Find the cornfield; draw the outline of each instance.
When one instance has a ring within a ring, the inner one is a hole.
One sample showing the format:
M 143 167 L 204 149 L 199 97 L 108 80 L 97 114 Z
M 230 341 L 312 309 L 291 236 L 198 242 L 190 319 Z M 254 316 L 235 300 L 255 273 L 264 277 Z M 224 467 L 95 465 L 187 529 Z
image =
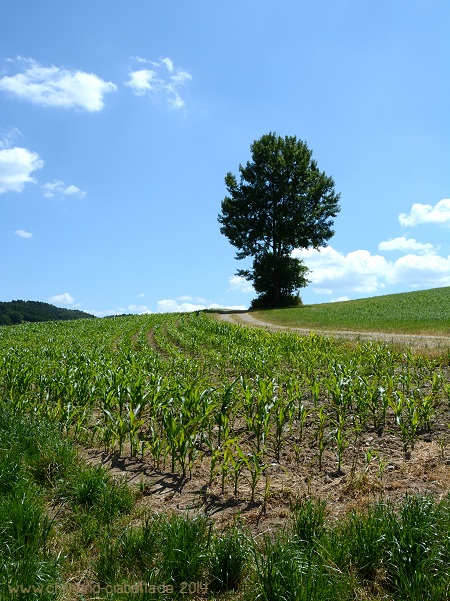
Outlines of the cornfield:
M 312 452 L 316 468 L 340 475 L 346 470 L 367 466 L 378 453 L 361 442 L 371 432 L 376 443 L 394 434 L 406 460 L 411 457 L 419 437 L 446 440 L 447 432 L 442 424 L 448 414 L 450 397 L 449 356 L 433 359 L 378 343 L 344 343 L 313 334 L 302 337 L 287 333 L 275 334 L 221 322 L 206 314 L 134 315 L 97 320 L 32 324 L 0 329 L 0 402 L 15 414 L 41 416 L 59 423 L 67 434 L 86 444 L 147 459 L 157 468 L 188 478 L 199 463 L 207 467 L 209 487 L 215 485 L 236 495 L 245 488 L 251 501 L 266 498 L 277 472 L 294 473 Z

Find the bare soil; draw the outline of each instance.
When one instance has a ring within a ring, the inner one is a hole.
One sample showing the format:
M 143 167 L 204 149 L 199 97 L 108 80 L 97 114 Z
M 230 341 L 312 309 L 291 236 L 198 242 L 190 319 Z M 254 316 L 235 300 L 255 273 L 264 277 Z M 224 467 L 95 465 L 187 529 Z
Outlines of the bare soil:
M 337 519 L 350 510 L 360 510 L 381 498 L 395 502 L 400 500 L 407 494 L 429 494 L 439 500 L 450 493 L 450 454 L 435 440 L 418 440 L 409 460 L 404 458 L 398 436 L 385 435 L 380 439 L 375 435 L 365 434 L 358 454 L 363 460 L 353 462 L 350 451 L 342 466 L 341 474 L 337 474 L 335 457 L 331 450 L 325 451 L 322 470 L 318 469 L 317 461 L 312 450 L 305 449 L 297 463 L 290 448 L 285 451 L 282 466 L 275 463 L 267 471 L 268 492 L 265 491 L 266 479 L 262 478 L 258 486 L 254 502 L 250 502 L 251 491 L 249 484 L 240 482 L 237 496 L 228 481 L 222 493 L 219 476 L 209 487 L 209 462 L 207 458 L 193 470 L 192 476 L 185 479 L 164 469 L 157 470 L 151 462 L 123 455 L 109 454 L 94 448 L 83 449 L 82 453 L 86 459 L 94 464 L 101 464 L 111 472 L 114 477 L 125 480 L 139 492 L 138 510 L 155 512 L 170 511 L 185 511 L 205 513 L 220 526 L 237 518 L 242 519 L 254 534 L 284 526 L 289 515 L 291 504 L 304 498 L 313 498 L 326 500 L 330 516 Z M 364 462 L 364 449 L 375 448 L 379 457 L 373 459 L 368 466 Z

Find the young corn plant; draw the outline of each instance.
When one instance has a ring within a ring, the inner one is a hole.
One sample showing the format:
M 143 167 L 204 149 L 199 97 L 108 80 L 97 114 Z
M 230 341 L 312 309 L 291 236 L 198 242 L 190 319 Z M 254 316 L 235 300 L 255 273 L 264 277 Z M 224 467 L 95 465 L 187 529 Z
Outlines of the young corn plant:
M 292 401 L 287 401 L 281 397 L 277 397 L 274 402 L 273 410 L 274 430 L 272 448 L 277 462 L 280 462 L 280 455 L 285 441 L 283 436 L 287 423 L 289 423 L 293 406 Z
M 348 412 L 351 408 L 351 392 L 350 388 L 351 380 L 345 377 L 341 374 L 337 375 L 332 373 L 332 376 L 325 381 L 330 401 L 330 407 L 334 409 L 336 421 L 339 421 L 341 416 L 345 417 Z M 342 368 L 339 364 L 337 367 Z
M 333 432 L 333 436 L 335 443 L 335 449 L 337 460 L 337 469 L 336 474 L 339 476 L 343 475 L 342 469 L 342 461 L 345 449 L 348 447 L 349 442 L 346 436 L 346 420 L 344 416 L 340 414 L 339 419 Z
M 219 464 L 223 464 L 223 449 L 218 447 L 211 448 L 210 465 L 209 486 L 211 486 L 213 482 L 216 475 L 216 466 Z
M 162 414 L 162 423 L 167 444 L 171 459 L 171 472 L 175 473 L 177 459 L 181 457 L 185 458 L 186 450 L 185 440 L 180 423 L 176 418 L 172 407 L 168 406 Z M 184 466 L 184 460 L 182 462 Z
M 156 469 L 160 470 L 161 462 L 162 457 L 164 460 L 164 466 L 165 464 L 165 458 L 169 449 L 164 441 L 161 430 L 156 426 L 156 423 L 152 423 L 149 427 L 149 433 L 144 443 L 144 448 L 148 449 L 153 459 Z
M 287 385 L 287 392 L 290 434 L 292 434 L 294 421 L 297 420 L 299 431 L 300 444 L 302 440 L 303 430 L 309 411 L 304 400 L 304 395 L 301 390 L 299 383 L 296 378 L 289 378 Z M 317 407 L 320 391 L 320 387 L 318 382 L 315 379 L 311 385 L 311 391 L 313 399 L 314 407 Z
M 418 408 L 418 404 L 415 398 L 407 397 L 405 402 L 407 431 L 409 440 L 410 450 L 413 451 L 415 446 L 417 431 L 419 426 L 420 420 L 420 414 Z
M 418 414 L 419 422 L 419 428 L 422 429 L 429 434 L 431 433 L 431 426 L 436 414 L 436 406 L 435 395 L 432 390 L 429 394 L 422 394 L 419 390 L 416 399 L 416 409 Z
M 379 385 L 377 381 L 371 380 L 367 383 L 366 393 L 364 397 L 368 411 L 371 412 L 373 428 L 377 432 L 378 436 L 382 436 L 386 423 L 386 419 L 387 409 L 389 405 L 394 386 L 392 377 L 388 375 L 386 388 Z
M 240 457 L 249 473 L 249 481 L 251 489 L 251 495 L 250 502 L 254 503 L 255 499 L 256 489 L 259 480 L 266 470 L 270 467 L 269 464 L 264 464 L 262 460 L 262 452 L 254 452 L 246 455 L 239 446 L 237 449 Z
M 306 423 L 307 418 L 310 412 L 310 411 L 306 405 L 302 402 L 299 407 L 298 414 L 298 423 L 299 441 L 301 444 L 303 437 L 304 427 Z
M 228 463 L 228 470 L 231 475 L 231 479 L 233 484 L 234 497 L 238 495 L 238 486 L 241 475 L 246 466 L 246 464 L 243 458 L 243 453 L 238 443 L 237 439 L 229 439 L 226 444 L 226 456 Z
M 223 495 L 225 488 L 225 483 L 228 476 L 230 472 L 230 468 L 236 469 L 236 459 L 232 447 L 233 443 L 230 439 L 226 444 L 224 444 L 222 449 L 221 474 L 221 491 Z M 235 488 L 235 494 L 237 494 L 237 482 Z
M 113 424 L 112 435 L 113 442 L 117 441 L 119 445 L 119 454 L 122 454 L 124 444 L 126 437 L 129 432 L 130 423 L 126 416 L 122 416 L 121 414 L 116 414 L 113 416 L 111 415 L 110 417 Z
M 230 385 L 225 387 L 223 395 L 220 403 L 214 412 L 214 419 L 218 427 L 217 442 L 217 446 L 220 447 L 222 443 L 222 439 L 226 442 L 230 435 L 230 419 L 232 412 L 234 402 L 233 397 L 233 391 L 238 379 L 235 379 Z
M 143 454 L 143 442 L 140 436 L 142 426 L 144 425 L 145 421 L 144 419 L 140 418 L 141 410 L 141 405 L 138 405 L 134 410 L 130 402 L 128 409 L 128 413 L 129 427 L 128 431 L 130 446 L 130 451 L 131 457 L 135 457 L 139 449 Z
M 317 426 L 315 432 L 315 437 L 317 444 L 318 449 L 317 458 L 318 456 L 319 469 L 321 472 L 322 468 L 322 464 L 323 454 L 327 443 L 325 433 L 325 429 L 328 416 L 325 410 L 325 406 L 321 406 L 317 413 Z
M 317 379 L 313 378 L 315 379 L 311 382 L 310 388 L 311 386 L 311 391 L 314 407 L 317 409 L 320 396 L 320 385 Z
M 265 448 L 265 443 L 270 432 L 271 419 L 274 402 L 274 380 L 270 381 L 263 379 L 258 379 L 258 387 L 257 391 L 252 390 L 245 381 L 243 382 L 244 392 L 244 404 L 245 414 L 244 416 L 250 431 L 253 433 L 256 453 L 264 452 Z
M 415 399 L 408 397 L 400 390 L 390 400 L 390 405 L 394 414 L 396 423 L 400 430 L 402 439 L 403 451 L 405 459 L 409 459 L 411 457 L 411 453 L 414 449 L 417 430 L 419 423 L 419 415 L 416 404 Z

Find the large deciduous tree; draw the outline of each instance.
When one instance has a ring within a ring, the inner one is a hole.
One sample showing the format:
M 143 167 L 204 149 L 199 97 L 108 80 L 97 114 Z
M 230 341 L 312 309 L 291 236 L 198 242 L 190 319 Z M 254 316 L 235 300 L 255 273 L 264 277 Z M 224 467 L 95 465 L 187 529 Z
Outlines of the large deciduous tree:
M 335 192 L 333 179 L 320 171 L 306 143 L 291 136 L 282 137 L 270 132 L 251 144 L 252 160 L 247 162 L 245 166 L 239 165 L 240 181 L 230 172 L 224 177 L 228 194 L 222 202 L 218 220 L 221 225 L 220 230 L 238 250 L 236 259 L 253 258 L 253 269 L 238 270 L 237 274 L 252 282 L 259 296 L 253 304 L 264 304 L 268 306 L 278 306 L 292 302 L 295 293 L 309 282 L 305 276 L 309 269 L 299 260 L 291 256 L 293 249 L 320 248 L 333 236 L 333 219 L 339 211 L 339 195 Z

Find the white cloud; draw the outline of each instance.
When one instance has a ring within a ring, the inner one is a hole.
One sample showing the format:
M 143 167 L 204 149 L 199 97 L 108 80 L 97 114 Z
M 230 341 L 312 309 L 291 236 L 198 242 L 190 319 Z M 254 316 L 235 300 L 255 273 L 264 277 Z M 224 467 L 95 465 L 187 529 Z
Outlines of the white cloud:
M 79 198 L 84 198 L 86 195 L 86 193 L 79 189 L 77 186 L 73 185 L 66 186 L 64 182 L 60 180 L 54 180 L 54 181 L 42 185 L 42 189 L 44 190 L 44 196 L 48 198 L 54 197 L 56 194 L 64 196 L 75 196 Z
M 292 255 L 304 261 L 310 271 L 308 278 L 314 288 L 322 293 L 331 294 L 338 290 L 351 291 L 361 293 L 371 293 L 384 287 L 384 278 L 389 269 L 389 264 L 384 257 L 377 255 L 372 255 L 366 250 L 359 250 L 351 252 L 345 255 L 335 250 L 330 245 L 320 250 L 311 249 L 303 250 L 294 250 Z
M 81 191 L 77 186 L 73 185 L 70 185 L 64 189 L 63 192 L 64 195 L 68 195 L 70 196 L 74 195 L 78 196 L 83 197 L 85 196 L 85 192 Z
M 419 249 L 420 254 L 410 253 L 399 258 L 395 262 L 387 261 L 382 255 L 372 255 L 368 250 L 356 250 L 345 255 L 328 246 L 319 250 L 310 249 L 293 251 L 293 255 L 303 260 L 310 271 L 308 277 L 315 292 L 326 294 L 334 294 L 339 291 L 344 291 L 346 296 L 351 293 L 370 294 L 384 289 L 388 286 L 398 284 L 405 284 L 412 289 L 422 287 L 436 287 L 450 285 L 450 257 L 445 258 L 432 252 L 424 254 L 422 245 Z
M 27 239 L 32 237 L 33 235 L 33 234 L 22 229 L 19 229 L 15 231 L 14 234 L 20 237 Z
M 246 310 L 247 307 L 243 305 L 231 306 L 225 306 L 214 303 L 200 303 L 180 302 L 179 298 L 177 299 L 164 299 L 157 302 L 157 313 L 188 312 L 197 311 L 207 309 L 218 309 L 241 310 Z
M 131 304 L 124 309 L 120 309 L 118 313 L 136 313 L 141 314 L 152 313 L 151 309 L 145 305 L 141 305 Z
M 108 317 L 120 315 L 123 311 L 121 312 L 117 310 L 104 310 L 100 311 L 93 309 L 87 309 L 86 312 L 97 317 Z
M 130 73 L 129 79 L 125 84 L 131 87 L 134 93 L 139 96 L 145 94 L 146 92 L 157 88 L 158 82 L 157 75 L 155 71 L 147 69 L 142 69 Z
M 427 204 L 414 203 L 412 206 L 409 214 L 403 213 L 399 214 L 399 220 L 401 225 L 406 227 L 410 226 L 411 227 L 421 224 L 427 223 L 446 224 L 450 224 L 450 199 L 442 199 L 434 206 Z
M 398 251 L 405 252 L 416 251 L 421 254 L 426 254 L 435 252 L 434 244 L 428 243 L 424 243 L 418 242 L 413 238 L 408 239 L 404 237 L 398 237 L 393 239 L 379 243 L 378 248 L 381 251 Z
M 115 309 L 98 311 L 99 310 L 88 310 L 87 312 L 99 317 L 111 316 L 125 314 L 139 314 L 162 313 L 185 312 L 190 312 L 208 309 L 246 310 L 248 308 L 243 305 L 226 306 L 215 303 L 208 303 L 199 297 L 194 297 L 194 301 L 199 299 L 205 302 L 190 302 L 181 299 L 192 298 L 183 296 L 175 299 L 162 299 L 156 303 L 157 307 L 156 311 L 152 311 L 150 307 L 142 305 L 131 304 L 125 307 L 119 307 Z
M 232 290 L 244 293 L 254 293 L 255 291 L 253 287 L 250 282 L 243 277 L 236 275 L 229 278 L 230 288 L 229 286 L 228 291 Z
M 450 284 L 450 256 L 446 258 L 433 254 L 429 254 L 420 256 L 412 254 L 408 254 L 400 258 L 395 262 L 387 276 L 388 282 L 397 283 L 407 283 L 411 288 L 449 286 Z
M 54 303 L 68 305 L 73 305 L 75 301 L 74 297 L 73 297 L 67 292 L 65 292 L 65 293 L 53 296 L 48 299 L 50 303 Z
M 157 302 L 157 312 L 167 313 L 176 312 L 190 312 L 204 309 L 209 308 L 214 308 L 218 306 L 216 305 L 206 306 L 202 304 L 196 304 L 186 301 L 181 301 L 177 299 L 163 299 L 158 301 Z
M 202 297 L 196 296 L 198 297 L 194 297 L 187 295 L 183 295 L 176 298 L 177 301 L 187 302 L 191 301 L 196 303 L 199 304 L 207 304 L 207 300 Z
M 179 89 L 192 79 L 191 74 L 186 70 L 181 68 L 175 67 L 173 62 L 169 57 L 162 58 L 159 62 L 151 61 L 135 56 L 134 60 L 139 63 L 147 63 L 152 66 L 148 68 L 143 68 L 130 72 L 129 77 L 125 84 L 132 89 L 135 95 L 141 96 L 148 93 L 152 94 L 154 98 L 163 99 L 171 109 L 181 109 L 186 105 L 179 93 Z
M 25 148 L 17 147 L 11 148 L 0 148 L 0 194 L 11 191 L 18 192 L 22 191 L 26 183 L 30 182 L 35 183 L 36 181 L 32 176 L 33 172 L 44 167 L 44 161 L 40 158 L 38 154 Z
M 108 93 L 116 90 L 117 86 L 111 82 L 107 82 L 94 74 L 81 71 L 70 71 L 56 66 L 44 67 L 31 59 L 19 59 L 29 66 L 21 73 L 0 78 L 0 91 L 5 91 L 21 99 L 27 100 L 37 105 L 50 107 L 77 108 L 83 109 L 89 112 L 96 112 L 102 110 L 104 106 L 104 96 Z

